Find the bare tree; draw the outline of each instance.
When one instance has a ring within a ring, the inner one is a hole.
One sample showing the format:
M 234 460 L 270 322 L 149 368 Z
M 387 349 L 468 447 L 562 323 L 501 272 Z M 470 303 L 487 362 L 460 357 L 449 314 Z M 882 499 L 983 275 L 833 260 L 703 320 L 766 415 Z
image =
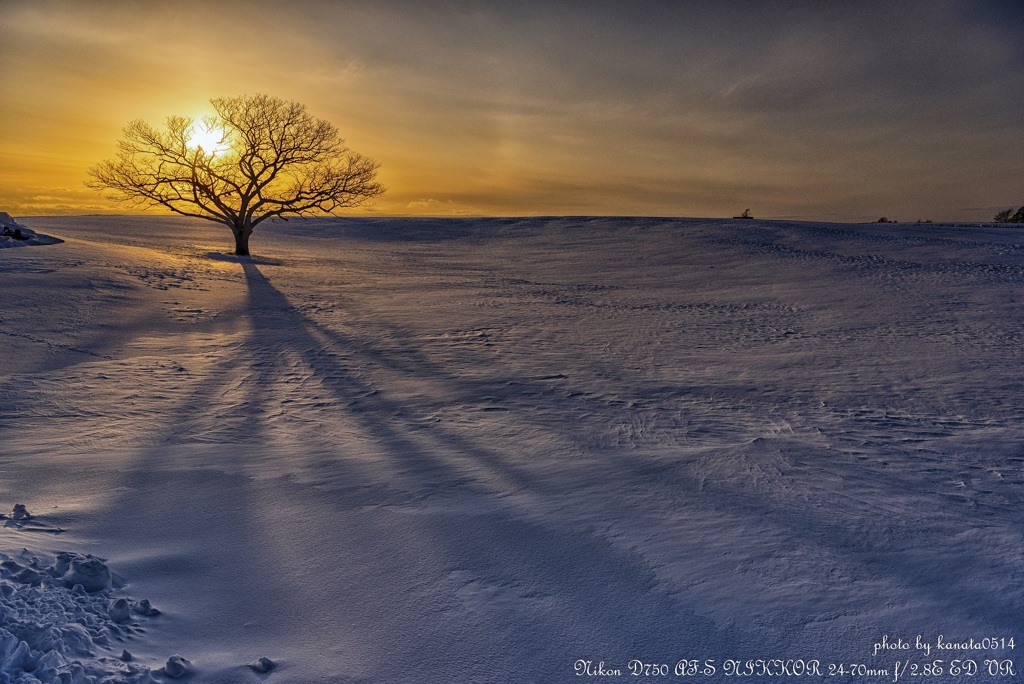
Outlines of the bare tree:
M 380 164 L 347 148 L 332 123 L 311 116 L 304 105 L 260 94 L 210 100 L 217 114 L 198 121 L 187 117 L 169 116 L 162 131 L 138 119 L 124 128 L 117 157 L 91 167 L 89 187 L 99 191 L 111 190 L 113 199 L 143 207 L 163 207 L 179 214 L 226 224 L 235 236 L 235 254 L 249 255 L 248 239 L 256 226 L 269 218 L 333 213 L 339 209 L 358 206 L 385 192 L 375 177 Z

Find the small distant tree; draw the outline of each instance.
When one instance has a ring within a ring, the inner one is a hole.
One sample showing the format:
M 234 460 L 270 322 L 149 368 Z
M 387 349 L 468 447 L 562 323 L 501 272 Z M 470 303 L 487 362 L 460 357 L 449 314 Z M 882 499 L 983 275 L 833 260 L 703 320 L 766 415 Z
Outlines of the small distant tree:
M 1024 205 L 1015 211 L 1012 208 L 1001 211 L 995 215 L 993 221 L 1001 223 L 1024 223 Z
M 385 192 L 375 177 L 380 164 L 347 148 L 332 123 L 311 116 L 302 104 L 259 94 L 210 100 L 217 114 L 198 121 L 189 117 L 171 116 L 162 131 L 138 119 L 125 127 L 116 159 L 103 161 L 88 171 L 93 180 L 86 184 L 97 191 L 111 191 L 113 199 L 147 208 L 161 207 L 180 214 L 225 224 L 234 234 L 236 255 L 249 255 L 249 238 L 256 226 L 269 218 L 333 213 L 340 209 L 358 206 Z

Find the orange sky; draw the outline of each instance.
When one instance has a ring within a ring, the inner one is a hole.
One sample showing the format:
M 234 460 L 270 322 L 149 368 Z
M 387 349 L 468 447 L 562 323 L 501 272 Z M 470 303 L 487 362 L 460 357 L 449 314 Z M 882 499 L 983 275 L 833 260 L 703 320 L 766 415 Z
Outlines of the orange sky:
M 86 168 L 113 154 L 121 128 L 135 117 L 158 123 L 170 114 L 203 115 L 213 97 L 261 92 L 301 102 L 338 126 L 352 148 L 381 162 L 381 179 L 390 190 L 371 210 L 383 214 L 478 215 L 581 214 L 728 216 L 750 207 L 755 215 L 850 221 L 879 217 L 986 220 L 998 209 L 1024 203 L 1024 61 L 1021 14 L 1011 2 L 852 2 L 823 9 L 823 3 L 487 2 L 133 2 L 2 0 L 0 12 L 0 209 L 16 216 L 114 212 L 120 209 L 84 186 Z

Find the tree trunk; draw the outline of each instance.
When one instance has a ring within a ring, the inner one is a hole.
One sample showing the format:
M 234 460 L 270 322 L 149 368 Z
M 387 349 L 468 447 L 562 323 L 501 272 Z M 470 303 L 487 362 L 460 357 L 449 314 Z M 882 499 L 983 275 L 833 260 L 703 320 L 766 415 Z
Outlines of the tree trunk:
M 251 234 L 251 228 L 244 228 L 240 229 L 234 227 L 232 231 L 235 238 L 235 255 L 246 256 L 250 255 L 248 245 L 249 237 Z

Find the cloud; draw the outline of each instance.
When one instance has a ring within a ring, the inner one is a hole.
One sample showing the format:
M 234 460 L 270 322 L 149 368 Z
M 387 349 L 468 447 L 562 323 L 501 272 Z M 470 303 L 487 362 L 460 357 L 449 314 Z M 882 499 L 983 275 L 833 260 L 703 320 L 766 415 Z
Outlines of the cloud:
M 446 200 L 430 199 L 419 199 L 407 203 L 404 208 L 411 214 L 415 215 L 438 216 L 478 216 L 484 213 L 478 209 L 450 199 Z

